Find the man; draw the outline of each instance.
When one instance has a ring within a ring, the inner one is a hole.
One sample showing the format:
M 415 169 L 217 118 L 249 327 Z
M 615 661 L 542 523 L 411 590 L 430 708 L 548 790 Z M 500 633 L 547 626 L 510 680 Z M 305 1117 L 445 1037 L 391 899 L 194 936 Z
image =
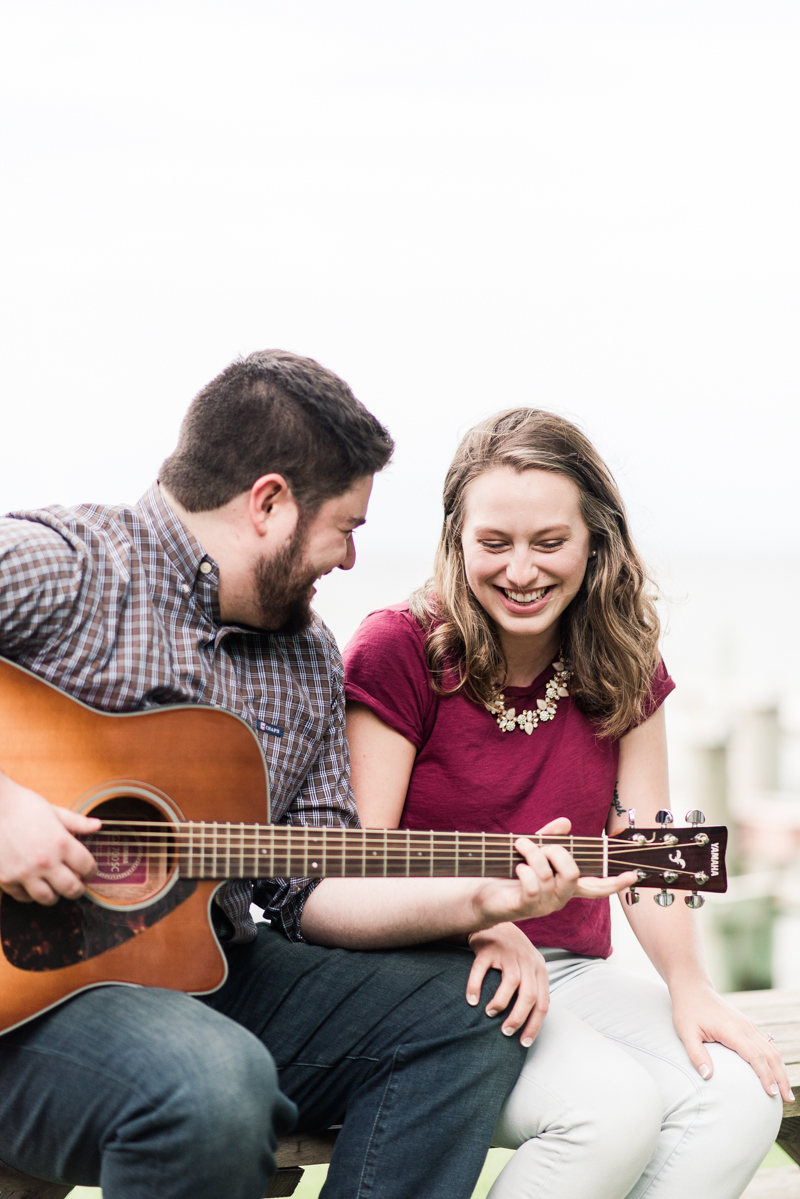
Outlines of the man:
M 157 988 L 103 987 L 89 990 L 0 1038 L 0 1160 L 27 1173 L 72 1184 L 101 1185 L 108 1198 L 260 1199 L 273 1168 L 274 1134 L 292 1126 L 313 1129 L 344 1121 L 324 1193 L 329 1197 L 470 1196 L 498 1113 L 525 1056 L 519 1042 L 463 999 L 470 957 L 462 948 L 423 944 L 560 907 L 577 889 L 577 868 L 563 851 L 542 853 L 527 842 L 517 881 L 466 880 L 454 899 L 441 900 L 436 880 L 296 879 L 259 884 L 257 898 L 272 922 L 255 926 L 250 916 L 251 883 L 226 883 L 218 893 L 214 916 L 231 971 L 224 987 L 204 1000 Z M 392 454 L 391 438 L 337 377 L 310 360 L 271 350 L 234 363 L 197 396 L 184 421 L 177 449 L 162 467 L 160 481 L 132 508 L 85 506 L 18 513 L 0 522 L 0 653 L 94 707 L 117 713 L 170 703 L 214 704 L 242 716 L 261 740 L 271 776 L 273 821 L 356 826 L 344 732 L 341 660 L 331 635 L 309 609 L 316 578 L 355 563 L 352 533 L 365 519 L 372 479 Z M 3 775 L 0 779 L 0 889 L 20 901 L 49 904 L 78 897 L 95 864 L 80 838 L 99 824 L 57 807 Z

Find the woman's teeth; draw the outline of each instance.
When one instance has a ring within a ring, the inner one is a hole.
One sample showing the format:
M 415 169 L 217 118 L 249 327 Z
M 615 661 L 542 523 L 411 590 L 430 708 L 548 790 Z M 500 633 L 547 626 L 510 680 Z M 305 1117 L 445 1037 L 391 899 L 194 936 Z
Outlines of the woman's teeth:
M 506 597 L 520 604 L 531 603 L 537 601 L 543 597 L 549 588 L 549 585 L 537 590 L 526 592 L 511 591 L 506 589 L 502 589 Z

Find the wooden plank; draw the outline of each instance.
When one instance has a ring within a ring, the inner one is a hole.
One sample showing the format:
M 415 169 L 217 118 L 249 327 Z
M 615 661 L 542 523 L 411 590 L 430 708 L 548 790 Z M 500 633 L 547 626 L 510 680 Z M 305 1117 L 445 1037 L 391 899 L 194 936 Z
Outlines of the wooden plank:
M 767 1168 L 760 1170 L 756 1175 L 743 1194 L 742 1199 L 800 1199 L 800 1166 L 793 1166 Z
M 71 1186 L 46 1181 L 32 1177 L 17 1171 L 4 1163 L 0 1161 L 0 1199 L 63 1199 L 72 1190 Z
M 800 1116 L 800 991 L 775 990 L 736 993 L 728 994 L 725 998 L 752 1020 L 764 1034 L 773 1036 L 775 1043 L 785 1062 L 790 1083 L 797 1097 L 795 1103 L 784 1103 L 784 1117 Z
M 319 1134 L 296 1134 L 279 1138 L 278 1148 L 274 1157 L 279 1168 L 294 1167 L 304 1167 L 310 1165 L 325 1164 L 330 1161 L 339 1129 L 331 1129 Z
M 800 1016 L 800 991 L 786 990 L 766 990 L 748 992 L 730 993 L 724 997 L 754 1020 L 772 1019 L 776 1010 L 784 1009 L 787 1014 L 785 1018 L 797 1020 Z

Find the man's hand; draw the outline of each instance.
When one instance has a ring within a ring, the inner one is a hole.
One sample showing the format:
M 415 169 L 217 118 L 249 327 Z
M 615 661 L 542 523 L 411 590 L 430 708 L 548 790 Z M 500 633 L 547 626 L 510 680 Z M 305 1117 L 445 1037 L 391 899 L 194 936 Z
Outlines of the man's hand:
M 98 819 L 85 817 L 48 803 L 42 796 L 16 783 L 0 772 L 0 889 L 19 901 L 53 905 L 61 896 L 74 899 L 85 891 L 84 879 L 95 873 L 96 864 L 89 850 L 75 838 L 74 834 L 84 835 L 99 830 L 101 823 Z
M 629 888 L 637 882 L 638 875 L 633 870 L 609 879 L 587 877 L 581 878 L 577 864 L 565 848 L 559 845 L 546 845 L 540 849 L 529 838 L 519 837 L 514 846 L 525 860 L 516 867 L 517 881 L 488 879 L 476 893 L 474 900 L 478 925 L 545 916 L 563 907 L 574 896 L 589 898 L 602 898 Z M 541 829 L 535 834 L 565 836 L 569 834 L 571 825 L 567 818 L 558 818 Z

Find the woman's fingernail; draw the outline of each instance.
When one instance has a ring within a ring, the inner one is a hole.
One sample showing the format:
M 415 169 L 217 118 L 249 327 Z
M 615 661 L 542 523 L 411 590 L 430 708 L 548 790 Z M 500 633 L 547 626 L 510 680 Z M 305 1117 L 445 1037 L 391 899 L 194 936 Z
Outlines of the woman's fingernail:
M 779 1089 L 776 1084 L 772 1084 L 769 1089 L 769 1093 L 774 1096 L 778 1095 Z
M 795 1096 L 793 1090 L 788 1093 L 790 1094 L 790 1098 L 789 1102 L 794 1102 L 795 1100 Z
M 529 1037 L 521 1039 L 521 1045 L 525 1048 L 530 1048 L 533 1043 L 533 1039 Z
M 496 1016 L 498 1013 L 496 1009 L 487 1009 L 487 1016 L 491 1018 L 492 1017 Z
M 513 1036 L 516 1030 L 512 1027 L 508 1026 L 504 1026 L 501 1031 L 504 1035 L 508 1037 Z
M 467 1001 L 469 1005 L 473 1006 L 477 1005 L 479 1001 L 479 997 L 476 995 L 467 995 Z
M 708 1079 L 711 1073 L 710 1068 L 705 1063 L 699 1067 L 699 1072 L 704 1079 Z

